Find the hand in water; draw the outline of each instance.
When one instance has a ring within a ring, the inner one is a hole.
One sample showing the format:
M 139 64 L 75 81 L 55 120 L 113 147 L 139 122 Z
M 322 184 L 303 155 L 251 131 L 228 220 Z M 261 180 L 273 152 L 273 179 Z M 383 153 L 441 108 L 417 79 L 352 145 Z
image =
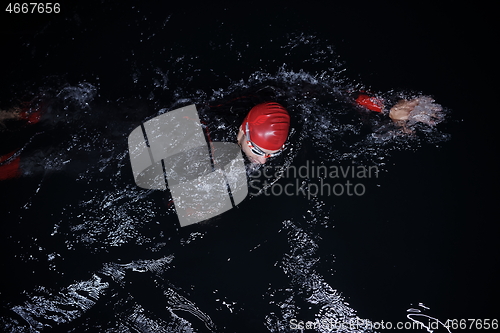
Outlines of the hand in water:
M 418 122 L 426 124 L 430 126 L 434 126 L 444 120 L 444 115 L 442 106 L 436 103 L 431 97 L 427 96 L 421 96 L 415 100 L 418 100 L 418 105 L 414 107 L 414 108 L 409 115 L 409 122 Z
M 414 99 L 409 101 L 407 100 L 401 100 L 395 105 L 390 109 L 389 117 L 395 122 L 400 121 L 404 121 L 409 119 L 410 113 L 418 104 L 419 103 L 419 99 Z
M 421 96 L 410 101 L 406 100 L 401 100 L 390 109 L 389 117 L 396 123 L 401 123 L 403 126 L 407 124 L 410 126 L 418 122 L 426 124 L 430 126 L 434 126 L 444 120 L 444 114 L 441 105 L 435 103 L 435 102 L 430 96 Z

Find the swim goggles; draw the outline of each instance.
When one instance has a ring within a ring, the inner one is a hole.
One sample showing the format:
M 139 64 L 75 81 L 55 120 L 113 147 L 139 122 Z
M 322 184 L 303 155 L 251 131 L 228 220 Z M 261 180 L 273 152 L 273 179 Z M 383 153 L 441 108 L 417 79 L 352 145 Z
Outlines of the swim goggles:
M 265 152 L 251 141 L 250 138 L 250 134 L 248 122 L 246 124 L 246 134 L 247 144 L 252 153 L 259 156 L 263 156 L 266 158 L 268 158 L 276 156 L 282 153 L 283 150 L 285 146 L 284 144 L 281 149 L 279 151 L 272 153 L 267 153 Z

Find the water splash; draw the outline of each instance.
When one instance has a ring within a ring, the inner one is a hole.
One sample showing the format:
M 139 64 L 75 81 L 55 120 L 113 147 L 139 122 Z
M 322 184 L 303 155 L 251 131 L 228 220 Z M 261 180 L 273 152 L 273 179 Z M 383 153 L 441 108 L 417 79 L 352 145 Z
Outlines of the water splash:
M 419 303 L 419 307 L 422 309 L 415 308 L 411 308 L 407 310 L 408 314 L 407 313 L 407 318 L 417 325 L 419 328 L 424 329 L 428 332 L 431 333 L 440 328 L 440 327 L 445 328 L 447 332 L 452 333 L 448 326 L 450 326 L 448 322 L 444 323 L 438 319 L 429 315 L 428 315 L 423 312 L 431 309 L 422 303 Z
M 318 242 L 320 238 L 318 230 L 329 226 L 327 210 L 324 203 L 314 198 L 311 208 L 303 221 L 296 221 L 288 220 L 284 221 L 282 231 L 286 232 L 290 248 L 289 252 L 285 253 L 280 266 L 290 282 L 288 286 L 270 289 L 267 296 L 269 302 L 275 309 L 266 316 L 266 326 L 270 332 L 293 332 L 302 326 L 307 326 L 308 321 L 316 332 L 372 332 L 370 320 L 363 320 L 356 315 L 356 311 L 349 306 L 340 292 L 331 287 L 329 283 L 314 269 L 320 259 L 318 253 L 319 247 Z M 362 325 L 352 325 L 352 323 L 362 323 Z M 314 316 L 310 317 L 310 312 L 314 312 Z M 301 310 L 308 307 L 308 311 Z

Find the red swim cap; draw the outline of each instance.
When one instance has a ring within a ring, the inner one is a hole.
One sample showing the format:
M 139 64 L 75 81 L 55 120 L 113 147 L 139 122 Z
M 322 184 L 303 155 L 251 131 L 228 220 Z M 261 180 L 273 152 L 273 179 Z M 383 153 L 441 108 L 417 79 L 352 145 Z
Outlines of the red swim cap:
M 356 100 L 357 104 L 358 104 L 367 108 L 372 111 L 381 112 L 384 106 L 383 102 L 382 100 L 375 97 L 371 97 L 365 94 L 360 94 L 357 98 Z
M 277 150 L 281 149 L 287 139 L 290 125 L 290 117 L 286 109 L 278 103 L 274 102 L 264 102 L 266 103 L 259 104 L 252 108 L 244 120 L 242 126 L 243 130 L 245 130 L 246 124 L 248 122 L 250 136 L 251 141 L 263 149 L 270 150 Z

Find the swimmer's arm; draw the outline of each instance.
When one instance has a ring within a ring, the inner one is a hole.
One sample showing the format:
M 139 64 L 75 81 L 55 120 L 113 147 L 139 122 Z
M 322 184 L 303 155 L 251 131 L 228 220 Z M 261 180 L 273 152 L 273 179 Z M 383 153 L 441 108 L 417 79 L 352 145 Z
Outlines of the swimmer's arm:
M 420 122 L 432 126 L 444 120 L 444 114 L 442 106 L 438 104 L 429 96 L 420 96 L 411 100 L 399 99 L 387 112 L 388 105 L 392 104 L 379 98 L 370 96 L 364 93 L 361 93 L 356 100 L 357 104 L 367 109 L 381 113 L 386 114 L 388 113 L 390 119 L 397 125 L 405 127 L 409 120 L 416 122 Z M 420 110 L 414 114 L 413 110 L 419 105 Z
M 410 113 L 418 103 L 418 100 L 414 99 L 410 101 L 402 99 L 400 99 L 394 106 L 390 108 L 389 117 L 395 122 L 399 122 L 408 120 Z M 367 94 L 363 92 L 358 95 L 357 100 L 355 100 L 357 104 L 369 110 L 374 111 L 379 113 L 383 113 L 386 106 L 385 101 L 381 99 Z

